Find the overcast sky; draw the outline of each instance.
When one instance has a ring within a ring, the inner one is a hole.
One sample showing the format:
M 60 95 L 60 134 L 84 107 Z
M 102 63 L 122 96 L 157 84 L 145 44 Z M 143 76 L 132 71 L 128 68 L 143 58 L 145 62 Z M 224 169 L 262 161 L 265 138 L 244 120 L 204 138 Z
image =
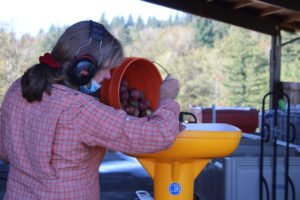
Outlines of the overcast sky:
M 2 25 L 13 27 L 13 31 L 19 34 L 29 33 L 36 36 L 40 29 L 47 31 L 52 24 L 60 26 L 66 25 L 70 25 L 78 21 L 90 19 L 95 20 L 99 20 L 104 11 L 106 15 L 106 17 L 109 21 L 115 16 L 123 16 L 127 19 L 130 13 L 135 21 L 138 16 L 140 16 L 146 21 L 149 16 L 154 16 L 158 19 L 169 19 L 170 14 L 175 15 L 178 11 L 146 2 L 139 0 L 61 0 L 3 0 L 0 4 L 0 21 Z

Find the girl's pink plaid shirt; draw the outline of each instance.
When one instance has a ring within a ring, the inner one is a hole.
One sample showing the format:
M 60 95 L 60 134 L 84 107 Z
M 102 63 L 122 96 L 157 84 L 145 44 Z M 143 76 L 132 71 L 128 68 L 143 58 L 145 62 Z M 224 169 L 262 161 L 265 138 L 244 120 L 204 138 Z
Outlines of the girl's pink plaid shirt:
M 1 108 L 0 139 L 0 155 L 2 160 L 10 163 L 10 167 L 6 193 L 4 199 L 26 199 L 30 200 L 39 199 L 69 199 L 95 200 L 100 198 L 99 175 L 99 167 L 105 153 L 106 148 L 126 153 L 135 154 L 154 152 L 169 148 L 173 143 L 179 131 L 178 118 L 180 109 L 177 102 L 170 100 L 161 101 L 150 119 L 127 116 L 124 111 L 115 109 L 102 104 L 96 99 L 80 92 L 61 85 L 54 84 L 50 96 L 44 93 L 42 102 L 28 103 L 22 96 L 19 78 L 9 89 L 3 101 Z

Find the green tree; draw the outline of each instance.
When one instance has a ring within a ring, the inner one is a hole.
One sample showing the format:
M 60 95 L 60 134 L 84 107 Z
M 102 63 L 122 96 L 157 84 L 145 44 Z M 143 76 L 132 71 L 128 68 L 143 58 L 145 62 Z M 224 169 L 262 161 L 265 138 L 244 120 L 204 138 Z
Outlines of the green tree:
M 48 31 L 45 35 L 45 37 L 42 43 L 42 50 L 45 52 L 51 52 L 52 49 L 56 43 L 59 38 L 62 34 L 66 28 L 67 27 L 60 27 L 55 25 L 51 25 Z
M 174 18 L 174 23 L 172 24 L 177 25 L 182 25 L 181 20 L 177 12 Z
M 125 44 L 125 46 L 130 44 L 132 41 L 131 33 L 130 32 L 130 28 L 128 26 L 124 26 L 120 28 L 119 27 L 119 31 L 118 33 L 119 39 L 124 46 Z
M 140 15 L 137 19 L 136 25 L 136 29 L 137 31 L 141 31 L 145 26 L 144 22 L 141 16 Z
M 107 18 L 106 20 L 106 15 L 104 11 L 101 15 L 99 22 L 98 20 L 99 23 L 104 25 L 109 31 L 110 29 L 110 23 L 109 25 Z
M 112 18 L 111 25 L 110 24 L 111 29 L 118 29 L 125 26 L 125 21 L 124 17 L 123 17 L 116 16 Z
M 300 40 L 296 40 L 296 41 L 283 46 L 281 50 L 282 55 L 281 56 L 281 81 L 286 82 L 300 82 L 300 44 Z M 282 43 L 288 42 L 298 37 L 300 37 L 300 34 L 291 34 L 284 32 L 282 32 Z
M 214 87 L 214 83 L 212 75 L 212 68 L 205 64 L 207 48 L 203 48 L 201 49 L 195 49 L 188 54 L 183 57 L 179 57 L 175 60 L 177 64 L 174 67 L 174 71 L 172 70 L 174 75 L 179 81 L 181 86 L 179 94 L 177 99 L 180 103 L 182 111 L 183 110 L 189 111 L 190 106 L 206 106 L 211 105 L 215 90 Z
M 1 43 L 0 52 L 0 86 L 1 84 L 0 91 L 0 102 L 2 102 L 2 100 L 8 87 L 7 80 L 7 73 L 8 75 L 7 66 L 7 62 L 6 60 L 7 56 L 8 42 L 8 38 L 9 36 L 4 29 L 1 29 L 0 32 L 0 45 Z
M 1 45 L 0 52 L 0 82 L 1 86 L 0 91 L 0 101 L 1 103 L 5 93 L 8 88 L 15 80 L 21 76 L 31 62 L 32 58 L 31 50 L 33 42 L 33 38 L 28 34 L 21 37 L 21 39 L 16 38 L 15 33 L 6 31 L 1 29 L 0 34 L 0 41 Z
M 268 91 L 269 85 L 269 70 L 269 56 L 267 48 L 270 41 L 268 38 L 247 30 L 231 27 L 228 35 L 223 38 L 216 47 L 220 49 L 220 54 L 225 60 L 224 76 L 226 76 L 224 84 L 225 89 L 223 97 L 227 99 L 227 105 L 234 106 L 239 106 L 254 107 L 261 108 L 261 100 L 264 94 Z
M 215 21 L 213 21 L 214 33 L 214 39 L 217 40 L 221 39 L 226 35 L 228 34 L 228 31 L 230 27 L 230 25 L 223 23 Z
M 192 23 L 193 19 L 193 15 L 184 13 L 182 17 L 183 18 L 182 21 L 183 21 L 183 25 L 185 25 L 190 26 Z
M 167 22 L 167 25 L 170 26 L 174 25 L 173 18 L 172 14 L 170 14 Z
M 21 37 L 19 41 L 20 50 L 19 52 L 19 56 L 18 56 L 20 60 L 19 65 L 20 69 L 18 75 L 17 75 L 18 77 L 22 75 L 29 67 L 38 62 L 38 56 L 41 55 L 40 51 L 35 46 L 35 41 L 36 39 L 28 34 L 26 34 Z
M 149 17 L 148 19 L 147 26 L 154 27 L 152 28 L 157 28 L 161 27 L 161 21 L 156 19 L 155 17 Z
M 128 17 L 126 25 L 127 27 L 132 26 L 134 26 L 135 25 L 133 19 L 132 15 L 130 14 Z
M 214 28 L 211 20 L 195 16 L 193 19 L 193 26 L 195 33 L 195 42 L 199 48 L 204 46 L 213 47 L 214 41 L 214 32 L 213 30 Z

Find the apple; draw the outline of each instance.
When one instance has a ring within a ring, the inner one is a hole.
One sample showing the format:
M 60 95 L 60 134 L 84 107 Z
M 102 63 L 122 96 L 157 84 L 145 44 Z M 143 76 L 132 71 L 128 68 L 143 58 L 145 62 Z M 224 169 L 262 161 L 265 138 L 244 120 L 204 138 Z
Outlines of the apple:
M 144 110 L 140 110 L 140 114 L 139 117 L 143 117 L 148 116 L 152 114 L 152 110 L 148 108 Z
M 121 85 L 119 91 L 119 92 L 123 92 L 128 90 L 128 87 Z
M 129 98 L 129 94 L 127 90 L 125 91 L 120 91 L 120 99 L 123 100 L 127 100 Z
M 152 110 L 148 108 L 148 109 L 145 110 L 147 115 L 151 115 L 152 114 Z
M 134 116 L 139 117 L 139 113 L 140 113 L 139 109 L 136 107 L 134 107 L 134 110 L 132 114 Z
M 143 100 L 147 106 L 149 109 L 150 107 L 150 102 L 146 99 L 144 98 Z
M 146 99 L 141 99 L 143 100 L 139 100 L 138 104 L 138 108 L 141 110 L 144 110 L 148 108 L 148 106 L 145 100 Z
M 126 113 L 132 115 L 135 109 L 136 108 L 131 105 L 129 103 L 126 107 L 125 105 L 125 109 Z
M 131 88 L 133 89 L 129 89 L 129 93 L 130 97 L 135 99 L 139 99 L 140 95 L 140 91 L 136 88 Z
M 126 109 L 124 108 L 128 105 L 128 101 L 126 100 L 121 100 L 120 105 L 121 103 L 121 107 L 124 111 Z
M 144 97 L 144 93 L 138 89 L 136 88 L 129 88 L 129 83 L 127 79 L 123 78 L 121 81 L 119 93 L 120 97 L 120 101 L 121 107 L 128 115 L 136 116 L 137 117 L 142 117 L 147 116 L 152 114 L 152 111 L 150 107 L 150 102 L 146 99 Z
M 146 111 L 144 110 L 140 110 L 140 112 L 139 117 L 143 117 L 147 115 Z

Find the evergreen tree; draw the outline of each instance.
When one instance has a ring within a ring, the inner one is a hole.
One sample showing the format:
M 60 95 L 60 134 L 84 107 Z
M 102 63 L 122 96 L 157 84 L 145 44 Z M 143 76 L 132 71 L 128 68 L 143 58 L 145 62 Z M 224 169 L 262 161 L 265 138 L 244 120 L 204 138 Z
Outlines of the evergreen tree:
M 167 26 L 171 26 L 175 24 L 173 22 L 173 18 L 172 14 L 170 14 L 168 20 L 167 24 L 169 25 Z
M 268 91 L 269 85 L 268 68 L 269 70 L 269 56 L 266 50 L 267 45 L 265 37 L 259 37 L 254 33 L 250 31 L 231 27 L 229 34 L 222 40 L 216 48 L 220 48 L 220 54 L 226 59 L 224 75 L 226 77 L 224 85 L 226 90 L 222 96 L 228 99 L 227 104 L 232 106 L 261 107 L 261 100 L 264 94 Z
M 124 27 L 120 28 L 118 33 L 119 39 L 124 46 L 128 45 L 132 42 L 132 38 L 130 32 L 130 30 L 128 26 L 122 26 Z
M 0 42 L 1 46 L 0 51 L 0 86 L 1 84 L 0 91 L 0 101 L 1 103 L 3 98 L 5 94 L 5 93 L 8 88 L 7 77 L 8 73 L 7 68 L 8 62 L 7 64 L 8 51 L 7 51 L 9 47 L 7 46 L 9 45 L 8 40 L 9 36 L 4 29 L 1 29 L 0 32 Z
M 188 26 L 191 24 L 192 24 L 193 19 L 193 15 L 189 14 L 183 14 L 182 18 L 183 16 L 183 20 L 181 21 L 183 21 L 183 25 Z
M 204 64 L 207 48 L 205 47 L 201 49 L 196 49 L 189 54 L 183 57 L 179 57 L 175 59 L 176 65 L 175 71 L 170 74 L 176 74 L 181 86 L 180 91 L 177 99 L 180 103 L 182 110 L 189 110 L 191 106 L 207 106 L 211 105 L 214 98 L 214 82 L 213 77 L 211 72 L 212 68 Z
M 104 11 L 101 15 L 101 17 L 99 21 L 98 20 L 99 23 L 104 25 L 108 30 L 110 30 L 110 26 L 106 18 L 106 15 Z
M 179 16 L 177 12 L 174 18 L 174 25 L 181 25 L 180 17 Z
M 137 19 L 136 26 L 136 30 L 139 31 L 143 29 L 145 25 L 143 20 L 141 16 L 140 15 Z
M 296 40 L 296 41 L 287 44 L 282 47 L 281 52 L 281 81 L 284 82 L 300 82 L 300 44 L 300 40 Z M 300 37 L 300 34 L 291 34 L 284 32 L 282 32 L 282 42 L 283 44 L 292 40 L 296 38 Z
M 38 57 L 42 54 L 39 49 L 35 47 L 35 42 L 36 38 L 33 37 L 28 34 L 24 34 L 19 41 L 21 52 L 20 50 L 19 57 L 20 61 L 19 66 L 20 64 L 20 70 L 18 76 L 20 76 L 30 67 L 34 64 L 38 62 Z
M 135 25 L 133 19 L 132 15 L 130 14 L 127 20 L 126 26 L 129 27 L 130 26 L 134 26 Z
M 62 34 L 66 28 L 67 27 L 61 27 L 53 25 L 51 25 L 51 26 L 46 34 L 42 44 L 42 48 L 43 52 L 51 52 L 52 49 L 56 43 L 59 38 Z
M 154 28 L 158 28 L 161 27 L 161 21 L 158 20 L 154 17 L 149 17 L 148 20 L 147 25 Z
M 0 93 L 0 104 L 9 86 L 18 78 L 19 78 L 32 62 L 32 50 L 33 38 L 28 34 L 22 36 L 20 40 L 16 38 L 16 34 L 12 32 L 8 32 L 5 30 L 0 30 L 0 41 L 1 45 L 0 52 L 0 86 L 1 84 Z
M 195 33 L 195 42 L 197 45 L 197 47 L 200 47 L 204 46 L 213 47 L 214 41 L 214 32 L 213 30 L 214 28 L 211 20 L 199 17 L 194 17 L 193 21 L 193 25 Z
M 121 28 L 125 26 L 125 21 L 124 17 L 123 17 L 115 16 L 117 17 L 113 17 L 111 23 L 110 27 L 112 28 L 110 29 L 117 29 Z
M 228 34 L 228 31 L 230 27 L 230 25 L 225 24 L 225 23 L 213 21 L 214 31 L 213 29 L 214 35 L 214 39 L 218 40 L 223 38 L 224 36 Z

